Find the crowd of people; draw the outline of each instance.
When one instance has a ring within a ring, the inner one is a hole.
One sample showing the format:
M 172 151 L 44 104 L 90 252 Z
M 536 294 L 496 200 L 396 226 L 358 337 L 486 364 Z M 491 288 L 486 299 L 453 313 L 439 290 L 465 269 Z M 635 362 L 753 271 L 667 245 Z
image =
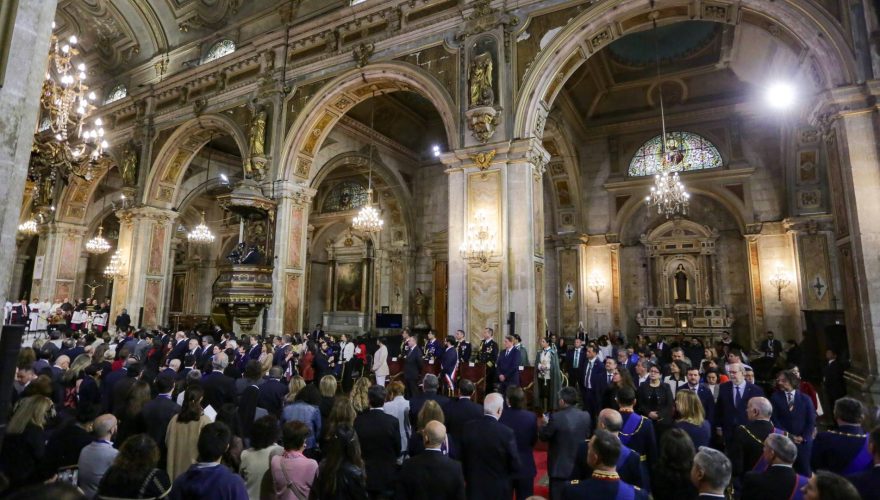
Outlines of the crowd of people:
M 441 340 L 429 332 L 423 341 L 406 331 L 389 351 L 390 340 L 330 336 L 319 325 L 307 335 L 241 336 L 208 328 L 197 331 L 134 331 L 126 325 L 113 337 L 104 331 L 60 329 L 20 350 L 10 416 L 0 452 L 0 495 L 12 498 L 331 499 L 535 499 L 536 487 L 552 499 L 682 499 L 709 498 L 845 500 L 875 498 L 880 484 L 880 426 L 859 401 L 836 392 L 839 360 L 829 351 L 822 396 L 802 378 L 791 349 L 784 349 L 770 331 L 751 361 L 727 335 L 711 347 L 691 340 L 638 337 L 630 344 L 614 334 L 593 340 L 579 331 L 569 348 L 552 334 L 541 339 L 532 358 L 518 336 L 503 336 L 500 347 L 488 327 L 473 347 L 462 330 Z M 822 399 L 834 418 L 826 431 L 819 428 Z M 462 376 L 465 367 L 481 366 L 480 380 Z M 535 461 L 535 449 L 547 450 L 546 468 Z
M 68 298 L 51 303 L 48 299 L 41 300 L 35 299 L 29 303 L 27 299 L 22 299 L 17 303 L 6 302 L 4 309 L 4 324 L 21 325 L 25 327 L 26 331 L 33 333 L 47 333 L 52 330 L 93 331 L 100 333 L 107 329 L 110 310 L 110 303 L 93 298 L 79 298 L 73 302 Z M 124 311 L 117 319 L 117 327 L 124 331 L 130 326 L 131 320 L 128 314 Z

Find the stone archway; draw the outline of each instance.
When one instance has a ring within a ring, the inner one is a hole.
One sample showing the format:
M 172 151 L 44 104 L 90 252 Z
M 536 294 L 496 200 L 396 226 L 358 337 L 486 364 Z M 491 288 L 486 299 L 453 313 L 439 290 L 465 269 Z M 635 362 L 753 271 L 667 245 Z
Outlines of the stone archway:
M 526 75 L 520 90 L 514 120 L 514 137 L 542 137 L 548 113 L 564 82 L 591 56 L 619 37 L 649 27 L 655 14 L 659 25 L 694 19 L 731 24 L 745 23 L 763 23 L 764 27 L 781 30 L 802 55 L 801 72 L 809 76 L 816 89 L 820 91 L 855 82 L 857 73 L 855 61 L 844 35 L 825 11 L 810 3 L 787 0 L 769 2 L 765 0 L 717 1 L 669 0 L 650 3 L 640 0 L 623 0 L 615 2 L 603 2 L 590 7 L 566 25 L 543 50 Z

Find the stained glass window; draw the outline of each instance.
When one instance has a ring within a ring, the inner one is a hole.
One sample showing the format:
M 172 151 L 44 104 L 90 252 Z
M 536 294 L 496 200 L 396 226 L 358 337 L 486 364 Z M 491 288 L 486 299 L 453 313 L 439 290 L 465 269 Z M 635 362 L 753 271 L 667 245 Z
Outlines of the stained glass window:
M 667 132 L 667 150 L 669 161 L 666 170 L 679 172 L 706 169 L 717 168 L 723 166 L 723 159 L 717 148 L 705 138 L 697 134 L 681 131 Z M 654 175 L 660 171 L 663 160 L 661 138 L 659 134 L 645 143 L 640 147 L 631 160 L 628 170 L 628 175 L 633 177 Z
M 230 39 L 223 39 L 212 46 L 201 63 L 207 63 L 232 53 L 236 50 L 235 42 Z
M 104 104 L 108 104 L 126 97 L 127 95 L 127 89 L 124 84 L 119 84 L 114 87 L 111 90 L 108 94 Z
M 324 200 L 322 212 L 335 212 L 351 210 L 362 207 L 368 203 L 368 198 L 365 186 L 353 181 L 345 181 L 334 187 Z

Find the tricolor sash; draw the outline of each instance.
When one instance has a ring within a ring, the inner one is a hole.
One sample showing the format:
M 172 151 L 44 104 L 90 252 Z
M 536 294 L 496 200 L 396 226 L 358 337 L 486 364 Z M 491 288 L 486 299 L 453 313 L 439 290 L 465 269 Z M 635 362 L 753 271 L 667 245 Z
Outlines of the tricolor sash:
M 868 469 L 871 465 L 873 460 L 871 454 L 868 449 L 868 437 L 866 437 L 862 447 L 850 463 L 840 474 L 846 476 Z
M 758 460 L 753 467 L 752 471 L 759 472 L 764 472 L 769 468 L 769 463 L 765 459 L 762 453 Z M 787 435 L 786 431 L 774 427 L 772 431 L 773 434 Z M 757 438 L 753 435 L 746 429 L 746 430 L 753 439 L 757 440 Z
M 803 500 L 804 498 L 803 491 L 802 491 L 810 479 L 801 475 L 796 475 L 796 480 L 794 488 L 792 492 L 789 497 L 789 500 Z
M 634 435 L 640 430 L 644 417 L 634 412 L 633 412 L 621 430 L 619 434 L 620 439 L 623 444 L 628 446 L 628 444 Z

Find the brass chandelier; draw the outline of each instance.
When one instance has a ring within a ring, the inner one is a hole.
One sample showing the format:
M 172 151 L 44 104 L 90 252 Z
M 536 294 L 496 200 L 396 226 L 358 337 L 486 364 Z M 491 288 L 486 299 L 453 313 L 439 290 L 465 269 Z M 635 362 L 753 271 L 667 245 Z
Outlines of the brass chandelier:
M 369 153 L 368 170 L 368 187 L 366 191 L 367 202 L 360 210 L 358 214 L 352 219 L 352 228 L 358 231 L 374 234 L 382 230 L 384 222 L 380 215 L 379 211 L 372 205 L 372 155 L 375 141 L 371 141 Z M 374 127 L 375 109 L 375 91 L 372 96 L 370 126 L 371 132 L 375 133 Z

